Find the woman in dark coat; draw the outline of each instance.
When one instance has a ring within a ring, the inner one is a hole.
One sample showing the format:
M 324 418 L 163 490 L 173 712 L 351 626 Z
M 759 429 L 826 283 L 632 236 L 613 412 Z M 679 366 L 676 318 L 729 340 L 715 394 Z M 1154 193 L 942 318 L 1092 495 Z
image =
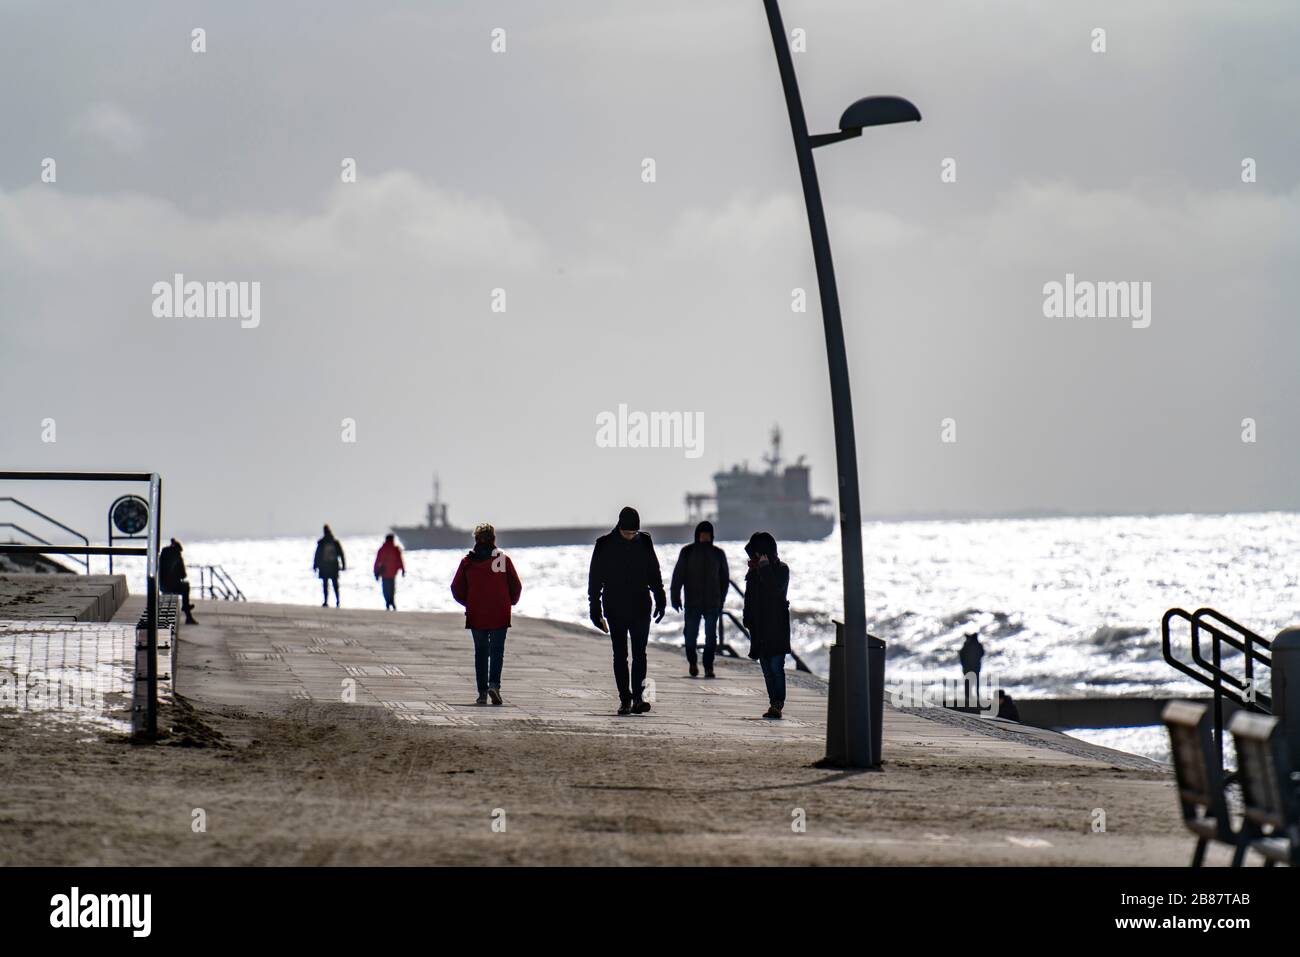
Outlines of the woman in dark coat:
M 325 525 L 323 529 L 323 536 L 318 540 L 313 562 L 313 568 L 321 578 L 323 593 L 322 607 L 328 607 L 329 585 L 333 583 L 336 608 L 339 604 L 339 572 L 346 569 L 346 561 L 341 544 L 334 536 L 329 526 Z
M 749 559 L 744 601 L 743 622 L 750 635 L 749 657 L 758 661 L 763 673 L 769 697 L 770 708 L 762 717 L 780 720 L 785 701 L 785 656 L 791 652 L 788 594 L 789 567 L 779 560 L 776 541 L 769 532 L 756 532 L 750 539 L 745 549 Z

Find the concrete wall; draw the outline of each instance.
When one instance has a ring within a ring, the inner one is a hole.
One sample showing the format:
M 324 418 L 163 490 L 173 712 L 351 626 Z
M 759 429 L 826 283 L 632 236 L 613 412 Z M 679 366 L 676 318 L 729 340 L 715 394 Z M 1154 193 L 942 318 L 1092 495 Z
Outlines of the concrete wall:
M 97 622 L 109 622 L 128 596 L 126 580 L 123 575 L 82 575 L 0 574 L 0 618 L 27 620 L 34 619 Z

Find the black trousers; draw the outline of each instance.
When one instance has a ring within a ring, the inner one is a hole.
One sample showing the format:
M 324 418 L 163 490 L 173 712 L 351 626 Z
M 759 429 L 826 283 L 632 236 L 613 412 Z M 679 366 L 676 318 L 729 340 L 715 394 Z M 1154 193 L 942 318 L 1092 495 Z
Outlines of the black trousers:
M 172 594 L 180 596 L 181 600 L 181 607 L 183 611 L 188 612 L 193 608 L 190 598 L 190 587 L 189 583 L 185 578 L 177 582 L 170 582 L 166 584 L 159 583 L 159 591 L 163 594 Z
M 650 614 L 629 619 L 609 618 L 608 623 L 613 655 L 613 669 L 616 684 L 621 701 L 641 701 L 647 673 L 647 661 L 646 654 L 650 624 Z M 629 646 L 631 651 L 631 673 L 629 682 L 628 657 Z
M 386 609 L 396 610 L 395 599 L 395 590 L 396 582 L 394 578 L 383 578 L 381 581 L 382 592 L 386 603 Z

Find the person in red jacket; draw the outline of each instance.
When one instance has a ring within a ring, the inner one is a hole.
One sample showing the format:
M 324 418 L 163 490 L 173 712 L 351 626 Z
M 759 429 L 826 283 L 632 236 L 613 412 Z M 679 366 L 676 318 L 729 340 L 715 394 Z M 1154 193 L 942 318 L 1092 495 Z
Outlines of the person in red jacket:
M 395 542 L 394 535 L 389 533 L 377 553 L 374 566 L 374 573 L 376 580 L 381 580 L 386 609 L 396 610 L 395 599 L 395 580 L 399 570 L 405 578 L 405 569 L 401 549 Z
M 522 588 L 521 582 L 509 557 L 496 548 L 494 526 L 483 522 L 474 529 L 475 547 L 461 561 L 451 585 L 452 597 L 466 608 L 466 628 L 471 630 L 475 653 L 475 665 L 478 693 L 477 704 L 484 705 L 490 695 L 493 705 L 501 705 L 500 684 L 506 635 L 511 623 L 511 607 L 518 602 Z

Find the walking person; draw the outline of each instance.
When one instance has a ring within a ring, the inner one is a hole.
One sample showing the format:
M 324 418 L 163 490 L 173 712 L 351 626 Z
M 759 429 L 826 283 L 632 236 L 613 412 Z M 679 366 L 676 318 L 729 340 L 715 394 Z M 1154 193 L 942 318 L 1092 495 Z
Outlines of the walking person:
M 749 657 L 759 662 L 765 680 L 770 706 L 763 718 L 781 719 L 785 701 L 786 684 L 784 663 L 786 655 L 791 652 L 789 606 L 787 597 L 790 573 L 787 565 L 779 560 L 776 541 L 769 532 L 757 532 L 752 535 L 745 549 L 749 559 L 745 590 L 743 622 L 750 635 Z
M 329 588 L 333 582 L 336 609 L 339 605 L 339 572 L 346 569 L 346 562 L 341 543 L 336 539 L 328 525 L 323 525 L 323 537 L 318 540 L 313 561 L 313 568 L 321 579 L 323 596 L 322 607 L 328 607 Z
M 493 705 L 503 705 L 500 689 L 506 635 L 511 623 L 511 607 L 518 602 L 522 589 L 521 581 L 509 557 L 496 548 L 495 529 L 491 524 L 483 523 L 474 528 L 475 546 L 461 561 L 451 584 L 451 591 L 456 601 L 465 607 L 466 628 L 470 630 L 474 645 L 475 667 L 478 695 L 476 703 L 483 706 L 490 695 Z
M 164 594 L 174 594 L 180 596 L 186 624 L 198 624 L 192 615 L 193 606 L 190 599 L 190 585 L 187 580 L 187 574 L 182 554 L 182 545 L 177 539 L 172 538 L 169 545 L 160 550 L 158 562 L 159 589 Z
M 670 591 L 674 610 L 683 611 L 682 592 L 685 591 L 685 617 L 684 628 L 685 652 L 691 678 L 699 676 L 696 651 L 699 628 L 702 619 L 705 627 L 705 640 L 703 659 L 705 678 L 711 679 L 715 677 L 713 668 L 717 641 L 717 627 L 729 584 L 729 569 L 725 553 L 713 544 L 714 530 L 710 521 L 702 521 L 696 526 L 693 543 L 681 549 L 672 577 Z
M 620 700 L 619 715 L 642 714 L 651 710 L 651 705 L 643 699 L 647 672 L 646 652 L 651 618 L 651 597 L 654 602 L 654 622 L 660 622 L 665 614 L 666 597 L 658 561 L 650 535 L 639 530 L 639 515 L 633 507 L 621 509 L 617 527 L 596 540 L 590 565 L 588 591 L 590 619 L 595 627 L 611 636 L 614 677 Z M 631 653 L 631 672 L 629 678 L 628 661 L 629 648 Z
M 395 598 L 396 577 L 399 570 L 404 578 L 406 573 L 401 548 L 396 544 L 394 535 L 390 533 L 386 537 L 376 556 L 374 567 L 375 579 L 380 581 L 386 608 L 396 611 Z

